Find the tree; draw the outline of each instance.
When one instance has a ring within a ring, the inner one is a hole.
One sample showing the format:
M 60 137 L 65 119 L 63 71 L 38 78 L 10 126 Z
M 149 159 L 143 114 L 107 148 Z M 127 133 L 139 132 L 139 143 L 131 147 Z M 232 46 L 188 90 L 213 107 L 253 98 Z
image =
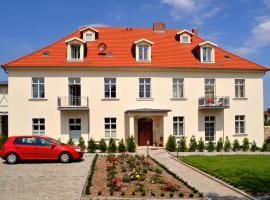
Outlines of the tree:
M 114 139 L 112 138 L 110 138 L 108 148 L 108 153 L 116 153 L 117 151 L 117 146 Z
M 175 152 L 176 150 L 176 141 L 174 136 L 170 135 L 167 140 L 166 146 L 166 150 L 170 151 L 171 152 Z
M 78 146 L 82 149 L 84 150 L 82 151 L 84 151 L 86 147 L 84 139 L 81 137 L 80 137 Z
M 207 145 L 207 148 L 208 152 L 213 152 L 215 148 L 215 146 L 213 140 L 210 140 Z
M 222 137 L 220 137 L 217 143 L 217 148 L 216 146 L 217 152 L 221 152 L 223 149 L 223 144 L 224 142 Z
M 104 139 L 101 139 L 99 143 L 99 147 L 98 145 L 100 151 L 104 153 L 105 152 L 107 151 L 107 145 Z
M 68 145 L 74 145 L 74 142 L 72 138 L 70 136 L 67 142 Z
M 257 146 L 255 141 L 253 140 L 251 147 L 251 151 L 253 152 L 257 151 Z
M 185 152 L 187 150 L 186 139 L 185 137 L 181 137 L 179 141 L 179 147 L 178 147 L 180 152 Z
M 197 142 L 195 136 L 193 135 L 190 139 L 189 147 L 189 151 L 194 152 L 197 150 Z
M 123 139 L 121 139 L 118 144 L 118 152 L 121 153 L 126 151 L 126 147 L 124 143 Z
M 88 142 L 88 152 L 90 153 L 94 153 L 96 151 L 97 147 L 97 146 L 94 140 L 91 138 Z
M 202 138 L 203 137 L 201 137 L 198 142 L 198 146 L 197 147 L 199 151 L 199 152 L 203 152 L 205 148 L 205 144 Z
M 243 140 L 243 144 L 242 147 L 243 151 L 248 151 L 249 149 L 249 142 L 248 138 L 244 138 Z
M 232 150 L 235 152 L 240 150 L 240 145 L 238 139 L 235 139 L 233 142 L 233 146 Z
M 136 150 L 136 145 L 134 141 L 134 137 L 132 136 L 130 137 L 128 137 L 127 140 L 127 148 L 128 152 L 135 152 Z
M 225 140 L 224 146 L 224 150 L 225 152 L 229 152 L 231 149 L 231 143 L 228 137 L 228 135 Z

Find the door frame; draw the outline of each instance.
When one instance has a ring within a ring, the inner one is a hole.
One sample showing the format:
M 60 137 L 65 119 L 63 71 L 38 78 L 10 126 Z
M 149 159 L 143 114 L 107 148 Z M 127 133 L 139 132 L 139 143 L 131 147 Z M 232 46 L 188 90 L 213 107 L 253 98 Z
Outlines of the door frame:
M 142 122 L 144 120 L 151 123 L 151 128 L 152 126 L 151 131 L 151 138 L 149 146 L 150 144 L 150 146 L 153 145 L 153 141 L 154 137 L 153 139 L 154 129 L 153 131 L 154 125 L 154 120 L 150 117 L 141 117 L 143 118 L 139 118 L 137 123 L 138 129 L 138 133 L 137 131 L 138 137 L 138 146 L 144 146 L 146 145 L 141 145 L 140 142 L 140 134 L 141 136 L 140 131 L 140 122 Z

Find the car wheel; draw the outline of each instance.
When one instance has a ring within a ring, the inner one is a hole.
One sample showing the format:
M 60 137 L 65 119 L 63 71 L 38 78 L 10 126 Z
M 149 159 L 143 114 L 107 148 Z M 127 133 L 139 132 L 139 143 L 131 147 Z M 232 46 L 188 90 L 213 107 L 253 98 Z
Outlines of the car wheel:
M 6 156 L 6 162 L 9 164 L 14 164 L 18 162 L 19 158 L 17 154 L 15 153 L 8 153 Z
M 67 163 L 71 162 L 72 158 L 70 153 L 66 152 L 64 152 L 60 154 L 59 159 L 61 163 Z

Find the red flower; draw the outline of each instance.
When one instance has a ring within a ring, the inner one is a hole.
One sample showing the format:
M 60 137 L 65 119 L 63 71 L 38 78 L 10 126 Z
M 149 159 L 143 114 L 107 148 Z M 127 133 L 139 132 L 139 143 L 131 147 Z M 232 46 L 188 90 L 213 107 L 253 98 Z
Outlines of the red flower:
M 112 182 L 116 184 L 116 183 L 121 182 L 121 179 L 117 177 L 115 178 L 114 179 L 113 177 Z
M 108 159 L 111 161 L 115 161 L 115 162 L 119 161 L 119 158 L 115 157 L 112 157 Z

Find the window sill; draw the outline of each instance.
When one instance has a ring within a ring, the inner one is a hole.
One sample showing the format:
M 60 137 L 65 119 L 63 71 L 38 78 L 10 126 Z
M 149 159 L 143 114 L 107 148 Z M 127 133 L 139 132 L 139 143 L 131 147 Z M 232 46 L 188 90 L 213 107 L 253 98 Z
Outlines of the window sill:
M 154 101 L 154 98 L 138 98 L 135 100 L 140 101 Z
M 172 135 L 177 139 L 182 138 L 186 136 L 183 135 Z
M 67 60 L 67 62 L 83 62 L 83 60 L 81 59 L 69 59 L 71 60 Z
M 49 99 L 43 98 L 30 98 L 29 101 L 47 101 Z
M 234 134 L 233 137 L 241 137 L 248 136 L 248 134 Z
M 248 98 L 244 97 L 236 97 L 231 99 L 235 100 L 248 100 Z
M 110 137 L 112 138 L 102 138 L 106 141 L 110 141 L 108 140 L 113 139 L 117 141 L 121 139 L 114 137 Z
M 102 98 L 101 101 L 119 101 L 121 99 L 117 98 Z
M 179 98 L 170 98 L 171 101 L 186 101 L 187 99 L 188 98 L 181 97 Z

